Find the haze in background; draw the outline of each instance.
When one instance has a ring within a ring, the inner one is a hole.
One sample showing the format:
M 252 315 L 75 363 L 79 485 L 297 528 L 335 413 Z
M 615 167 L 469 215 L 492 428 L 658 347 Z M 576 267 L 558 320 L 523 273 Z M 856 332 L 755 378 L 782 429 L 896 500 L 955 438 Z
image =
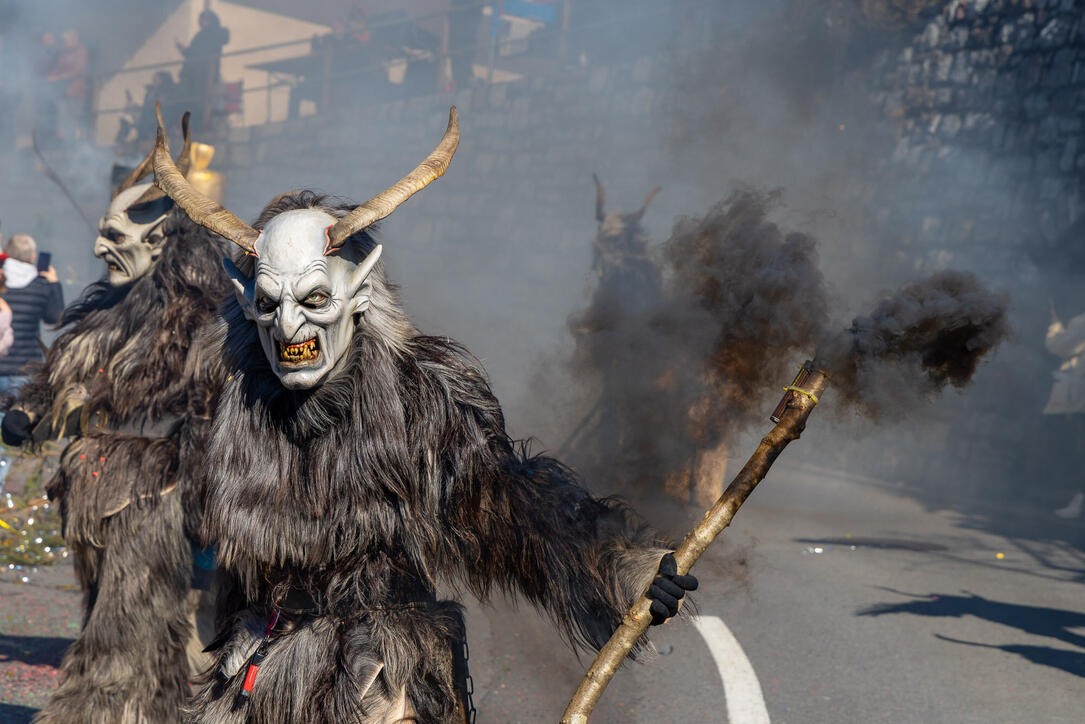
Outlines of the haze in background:
M 923 242 L 916 207 L 950 211 L 955 190 L 984 174 L 984 159 L 962 154 L 953 174 L 919 180 L 894 158 L 898 126 L 871 99 L 869 70 L 879 58 L 892 57 L 923 30 L 924 16 L 909 25 L 865 23 L 853 3 L 784 0 L 720 3 L 685 0 L 589 0 L 575 3 L 564 61 L 487 94 L 483 89 L 433 93 L 421 99 L 381 105 L 367 104 L 366 93 L 354 93 L 338 112 L 231 135 L 212 165 L 227 174 L 227 207 L 249 220 L 278 192 L 306 187 L 364 201 L 417 164 L 439 138 L 451 102 L 460 106 L 463 142 L 448 174 L 389 218 L 382 231 L 391 276 L 401 282 L 407 307 L 423 331 L 457 337 L 484 361 L 516 436 L 534 436 L 541 447 L 555 450 L 588 411 L 598 391 L 594 381 L 569 369 L 574 345 L 566 321 L 590 303 L 591 241 L 595 234 L 593 171 L 605 182 L 610 207 L 633 211 L 652 187 L 663 187 L 642 221 L 657 251 L 681 217 L 699 218 L 741 186 L 777 196 L 769 218 L 781 231 L 815 239 L 830 302 L 823 314 L 843 327 L 885 290 L 946 267 L 976 271 L 984 284 L 1009 291 L 1016 339 L 980 370 L 968 395 L 934 403 L 906 425 L 852 442 L 865 423 L 848 417 L 845 435 L 820 419 L 797 448 L 804 460 L 907 483 L 916 495 L 1016 495 L 1018 474 L 1040 463 L 1048 487 L 1035 492 L 1038 506 L 1060 499 L 1070 474 L 1069 462 L 1017 445 L 995 465 L 982 466 L 988 448 L 1007 448 L 999 418 L 1037 426 L 1055 362 L 1042 351 L 1046 278 L 1029 266 L 976 269 L 975 253 Z M 22 151 L 13 156 L 17 179 L 0 188 L 2 231 L 30 230 L 56 258 L 83 260 L 71 281 L 85 283 L 96 275 L 87 232 Z M 3 36 L 5 56 L 62 17 L 103 50 L 102 69 L 125 62 L 114 42 L 138 25 L 149 33 L 167 10 L 116 0 L 94 12 L 71 0 L 8 9 Z M 75 149 L 62 171 L 95 219 L 106 205 L 109 153 L 89 146 Z M 34 84 L 27 73 L 6 73 L 5 94 L 31 93 Z M 772 361 L 772 370 L 796 368 L 814 349 Z M 772 403 L 762 416 L 742 414 L 740 428 L 755 436 Z M 610 492 L 621 480 L 593 481 L 599 492 Z M 480 14 L 478 39 L 485 44 L 487 21 Z M 740 439 L 733 453 L 743 459 L 749 446 Z M 770 384 L 777 388 L 790 382 L 790 372 Z

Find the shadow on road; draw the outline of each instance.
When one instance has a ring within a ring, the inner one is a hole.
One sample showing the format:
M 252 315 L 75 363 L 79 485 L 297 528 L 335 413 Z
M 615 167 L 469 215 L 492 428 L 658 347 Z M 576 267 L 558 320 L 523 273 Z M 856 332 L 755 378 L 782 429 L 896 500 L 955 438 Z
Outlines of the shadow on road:
M 1018 655 L 1032 663 L 1056 668 L 1078 676 L 1085 677 L 1085 654 L 1064 649 L 1057 649 L 1048 647 L 1021 645 L 995 645 L 957 639 L 939 634 L 934 635 L 938 639 L 954 643 L 978 647 L 996 649 Z
M 59 667 L 63 654 L 72 643 L 72 639 L 52 637 L 16 636 L 0 634 L 0 662 L 7 661 L 18 661 L 30 665 L 44 665 Z M 9 721 L 0 716 L 0 721 Z
M 937 638 L 955 643 L 997 649 L 1018 655 L 1034 663 L 1054 667 L 1075 675 L 1085 677 L 1085 637 L 1073 629 L 1085 629 L 1085 613 L 1067 610 L 1005 603 L 972 594 L 960 595 L 932 594 L 920 597 L 913 594 L 901 594 L 914 596 L 916 600 L 906 602 L 877 604 L 857 611 L 858 616 L 880 616 L 890 614 L 908 614 L 931 617 L 958 618 L 969 616 L 1015 628 L 1032 635 L 1049 637 L 1081 649 L 1080 651 L 1025 645 L 994 645 L 957 639 L 936 634 Z
M 10 724 L 28 724 L 31 720 L 33 716 L 38 710 L 33 708 L 17 705 L 0 703 L 0 721 Z

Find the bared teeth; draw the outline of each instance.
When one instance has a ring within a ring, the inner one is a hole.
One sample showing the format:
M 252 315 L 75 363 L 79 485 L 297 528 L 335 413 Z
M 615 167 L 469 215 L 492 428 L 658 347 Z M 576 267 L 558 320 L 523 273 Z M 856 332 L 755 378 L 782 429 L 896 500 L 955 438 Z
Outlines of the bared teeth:
M 305 342 L 288 345 L 280 342 L 278 343 L 280 356 L 280 361 L 288 363 L 300 363 L 312 361 L 318 358 L 319 354 L 319 349 L 316 337 Z

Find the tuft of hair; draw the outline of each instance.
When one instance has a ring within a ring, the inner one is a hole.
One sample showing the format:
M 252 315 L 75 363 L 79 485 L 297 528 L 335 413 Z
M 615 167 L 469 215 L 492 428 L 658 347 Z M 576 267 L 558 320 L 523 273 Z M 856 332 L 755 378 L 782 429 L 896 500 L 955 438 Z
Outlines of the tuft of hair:
M 12 235 L 4 245 L 4 252 L 14 259 L 28 263 L 34 263 L 37 256 L 37 249 L 35 240 L 28 234 L 21 233 Z

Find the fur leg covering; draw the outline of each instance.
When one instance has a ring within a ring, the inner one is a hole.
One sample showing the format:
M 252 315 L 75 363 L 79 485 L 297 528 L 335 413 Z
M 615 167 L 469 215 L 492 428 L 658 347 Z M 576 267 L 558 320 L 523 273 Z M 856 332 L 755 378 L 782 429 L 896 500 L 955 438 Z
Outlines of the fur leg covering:
M 282 617 L 258 673 L 250 698 L 241 698 L 240 691 L 250 658 L 262 639 L 266 615 L 249 609 L 236 615 L 225 643 L 217 650 L 217 668 L 205 675 L 201 688 L 189 704 L 191 724 L 226 724 L 288 722 L 292 724 L 391 724 L 395 723 L 442 724 L 464 721 L 462 698 L 454 672 L 452 649 L 463 637 L 462 617 L 458 605 L 447 602 L 391 609 L 350 620 L 338 620 L 325 616 Z
M 185 647 L 191 635 L 189 590 L 193 554 L 184 533 L 180 495 L 175 490 L 161 497 L 135 502 L 101 523 L 99 546 L 82 543 L 73 544 L 78 576 L 85 588 L 83 629 L 62 662 L 63 683 L 34 720 L 38 724 L 71 724 L 78 721 L 99 724 L 171 723 L 181 720 L 180 708 L 188 692 L 189 664 Z

